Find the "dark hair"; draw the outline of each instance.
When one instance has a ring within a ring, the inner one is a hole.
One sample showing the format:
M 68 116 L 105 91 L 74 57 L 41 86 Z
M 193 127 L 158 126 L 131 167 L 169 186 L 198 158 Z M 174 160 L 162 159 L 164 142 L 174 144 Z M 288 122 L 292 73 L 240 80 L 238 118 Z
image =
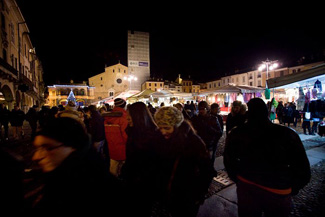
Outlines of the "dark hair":
M 132 121 L 134 125 L 133 127 L 140 133 L 143 133 L 149 130 L 153 130 L 157 129 L 157 126 L 154 121 L 152 116 L 147 106 L 142 102 L 137 102 L 132 104 L 128 107 L 128 111 L 132 119 Z
M 83 148 L 89 145 L 89 138 L 85 128 L 80 122 L 72 118 L 64 117 L 60 117 L 58 118 L 54 118 L 39 131 L 38 131 L 36 135 L 40 135 L 45 136 L 63 143 L 65 147 L 66 146 L 69 146 L 74 148 L 78 150 Z
M 219 108 L 220 107 L 218 103 L 215 103 L 211 104 L 210 108 L 211 106 L 211 110 L 216 109 L 214 108 Z
M 96 106 L 94 105 L 90 105 L 88 108 L 91 113 L 98 111 L 97 110 Z
M 259 98 L 253 98 L 247 103 L 248 109 L 248 119 L 251 120 L 258 120 L 262 121 L 266 119 L 268 119 L 268 110 L 267 106 L 263 100 Z
M 202 107 L 208 109 L 206 110 L 210 110 L 209 104 L 205 101 L 200 101 L 198 105 L 198 107 Z

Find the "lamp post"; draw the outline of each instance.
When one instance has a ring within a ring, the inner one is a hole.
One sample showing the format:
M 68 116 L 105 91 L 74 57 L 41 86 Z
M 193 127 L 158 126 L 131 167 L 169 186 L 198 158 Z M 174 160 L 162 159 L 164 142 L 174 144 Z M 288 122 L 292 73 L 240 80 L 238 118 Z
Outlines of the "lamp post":
M 129 90 L 131 90 L 131 85 L 132 81 L 137 81 L 137 77 L 133 75 L 127 75 L 129 76 L 124 76 L 124 80 L 128 80 L 130 84 L 129 85 Z
M 262 65 L 260 65 L 258 69 L 259 71 L 263 71 L 266 67 L 266 80 L 268 80 L 269 69 L 270 70 L 272 70 L 278 67 L 278 65 L 277 60 L 273 61 L 271 61 L 267 59 L 266 61 L 262 61 Z
M 266 88 L 268 88 L 267 83 L 268 78 L 269 70 L 272 70 L 278 67 L 278 63 L 277 63 L 278 61 L 277 60 L 273 61 L 268 60 L 268 57 L 266 61 L 262 61 L 262 65 L 259 66 L 258 70 L 261 71 L 263 71 L 266 67 L 266 79 L 265 84 Z M 274 99 L 275 92 L 273 87 L 273 97 Z

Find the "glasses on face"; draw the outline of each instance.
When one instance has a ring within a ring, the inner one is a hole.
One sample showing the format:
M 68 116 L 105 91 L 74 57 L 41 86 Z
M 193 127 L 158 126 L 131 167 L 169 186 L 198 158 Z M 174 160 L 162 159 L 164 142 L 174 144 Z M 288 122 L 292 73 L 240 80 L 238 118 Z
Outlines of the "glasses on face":
M 204 107 L 199 107 L 198 110 L 208 110 Z

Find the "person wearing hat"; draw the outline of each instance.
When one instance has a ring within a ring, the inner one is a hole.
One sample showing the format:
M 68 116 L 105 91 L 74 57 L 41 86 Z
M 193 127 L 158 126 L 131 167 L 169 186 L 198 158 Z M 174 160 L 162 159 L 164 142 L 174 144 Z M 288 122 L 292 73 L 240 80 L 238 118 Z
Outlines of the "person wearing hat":
M 114 101 L 114 108 L 109 112 L 103 113 L 105 129 L 105 135 L 108 146 L 110 162 L 110 171 L 114 176 L 119 177 L 121 173 L 121 169 L 126 159 L 126 144 L 128 136 L 125 131 L 128 125 L 127 114 L 125 109 L 126 105 L 126 101 L 121 98 L 116 98 Z
M 310 165 L 304 148 L 300 138 L 295 131 L 287 127 L 277 124 L 271 122 L 268 115 L 268 109 L 264 101 L 259 98 L 253 98 L 248 103 L 247 122 L 242 125 L 235 128 L 228 134 L 226 141 L 224 155 L 224 164 L 229 177 L 237 184 L 238 212 L 239 216 L 262 216 L 263 211 L 265 216 L 289 216 L 290 212 L 291 195 L 295 195 L 301 189 L 309 182 L 311 176 Z
M 30 211 L 31 216 L 81 216 L 87 214 L 98 216 L 104 213 L 112 214 L 112 216 L 117 216 L 117 207 L 120 202 L 118 198 L 120 187 L 115 177 L 110 174 L 108 169 L 100 156 L 90 144 L 90 139 L 83 125 L 78 121 L 72 118 L 64 117 L 60 117 L 51 120 L 50 122 L 37 132 L 33 142 L 35 148 L 35 152 L 32 159 L 37 162 L 44 175 L 37 181 L 42 187 Z
M 177 108 L 167 106 L 161 108 L 155 113 L 154 118 L 162 137 L 156 144 L 155 156 L 157 169 L 156 170 L 156 183 L 157 200 L 165 205 L 172 216 L 197 216 L 199 205 L 204 201 L 204 197 L 208 190 L 208 188 L 213 177 L 213 168 L 210 162 L 208 153 L 204 143 L 201 138 L 197 135 L 189 122 L 185 120 L 181 112 Z
M 62 111 L 60 111 L 54 116 L 59 117 L 66 117 L 73 118 L 81 122 L 82 123 L 84 123 L 84 120 L 83 113 L 78 111 L 74 101 L 70 100 L 69 100 L 67 105 L 66 105 L 64 110 Z

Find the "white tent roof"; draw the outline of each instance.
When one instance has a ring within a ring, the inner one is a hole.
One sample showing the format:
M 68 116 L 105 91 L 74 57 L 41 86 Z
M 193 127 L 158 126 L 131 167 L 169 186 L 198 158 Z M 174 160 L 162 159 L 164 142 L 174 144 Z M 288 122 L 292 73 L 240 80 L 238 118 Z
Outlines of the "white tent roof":
M 317 80 L 321 81 L 323 84 L 325 81 L 325 64 L 321 64 L 319 65 L 314 67 L 310 69 L 302 71 L 298 73 L 290 74 L 285 76 L 274 78 L 267 80 L 268 86 L 270 88 L 277 88 L 281 89 L 288 88 L 296 88 L 296 87 L 313 85 Z
M 169 97 L 173 96 L 173 93 L 167 90 L 160 90 L 162 91 L 158 91 L 151 94 L 151 96 L 155 98 L 156 97 Z
M 260 92 L 260 93 L 264 91 L 265 89 L 266 88 L 261 88 L 257 87 L 242 85 L 232 85 L 230 84 L 213 90 L 200 93 L 200 95 L 205 95 L 221 93 L 253 93 Z

